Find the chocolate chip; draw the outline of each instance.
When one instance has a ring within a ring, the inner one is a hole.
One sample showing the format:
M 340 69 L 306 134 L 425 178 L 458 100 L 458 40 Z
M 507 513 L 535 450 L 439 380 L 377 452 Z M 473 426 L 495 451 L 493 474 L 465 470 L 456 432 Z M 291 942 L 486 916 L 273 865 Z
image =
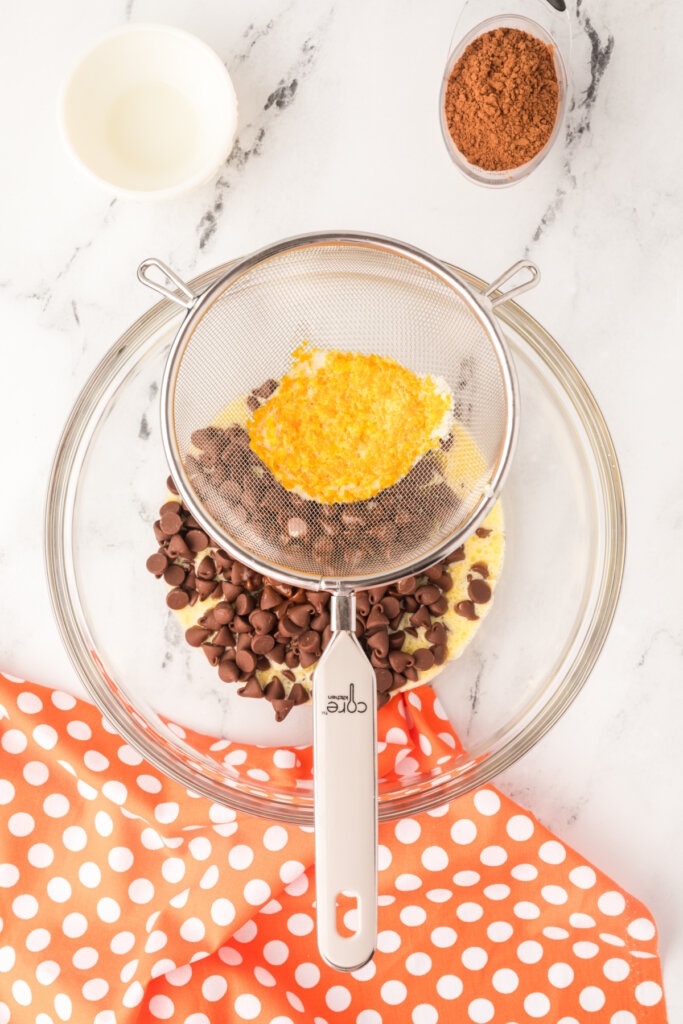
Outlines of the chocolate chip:
M 266 381 L 258 387 L 253 389 L 252 393 L 258 397 L 263 398 L 267 398 L 275 392 L 279 385 L 277 381 L 271 378 Z
M 226 601 L 233 601 L 244 591 L 241 585 L 233 583 L 230 581 L 223 581 L 221 584 L 223 595 Z
M 229 648 L 235 648 L 235 636 L 228 626 L 222 626 L 215 634 L 213 638 L 213 643 Z
M 389 668 L 389 661 L 387 657 L 382 657 L 376 652 L 372 650 L 370 657 L 371 664 L 376 668 Z
M 162 530 L 160 524 L 159 519 L 153 524 L 153 528 L 154 534 L 158 544 L 163 544 L 167 543 L 168 539 Z
M 305 630 L 298 639 L 297 644 L 300 652 L 318 652 L 318 657 L 321 650 L 321 635 L 313 630 Z
M 437 601 L 429 605 L 429 610 L 432 615 L 437 616 L 443 615 L 448 610 L 448 599 L 442 594 Z
M 186 630 L 185 634 L 185 638 L 189 646 L 198 647 L 207 639 L 210 634 L 210 631 L 195 625 Z
M 260 401 L 257 397 L 251 394 L 247 396 L 246 403 L 249 410 L 253 412 L 260 407 Z
M 368 629 L 380 628 L 389 625 L 389 619 L 386 614 L 382 611 L 380 607 L 376 605 L 370 612 L 367 618 L 366 628 Z
M 405 611 L 411 613 L 417 610 L 419 606 L 417 601 L 414 596 L 408 595 L 403 598 L 403 603 Z
M 401 649 L 405 638 L 405 634 L 403 630 L 399 630 L 390 634 L 389 639 L 389 644 L 391 649 Z
M 264 696 L 263 691 L 256 677 L 252 675 L 246 679 L 245 685 L 238 690 L 238 694 L 243 697 L 254 698 L 261 698 Z
M 264 610 L 268 610 L 276 607 L 282 603 L 282 597 L 273 588 L 268 585 L 266 585 L 263 590 L 260 599 L 260 607 Z
M 216 567 L 212 558 L 208 554 L 201 561 L 196 571 L 198 577 L 205 580 L 213 579 L 216 573 Z
M 163 532 L 167 537 L 171 537 L 182 529 L 182 519 L 178 512 L 170 511 L 163 514 L 160 518 L 160 525 Z
M 431 624 L 432 620 L 429 611 L 426 606 L 423 605 L 418 608 L 418 610 L 410 616 L 410 622 L 412 626 L 416 628 L 423 627 L 428 628 Z
M 221 549 L 214 550 L 213 556 L 216 563 L 221 570 L 229 570 L 233 564 L 233 560 L 226 552 Z
M 312 605 L 316 614 L 320 614 L 327 606 L 330 600 L 330 593 L 311 591 L 306 591 L 307 602 Z
M 442 591 L 447 593 L 452 589 L 453 583 L 452 577 L 450 575 L 447 571 L 444 571 L 436 582 Z
M 469 583 L 468 592 L 470 599 L 477 604 L 484 604 L 490 601 L 492 592 L 490 585 L 482 579 L 475 578 Z
M 393 673 L 387 668 L 378 668 L 375 673 L 377 690 L 381 693 L 388 691 L 391 687 L 393 683 Z
M 276 615 L 272 612 L 261 609 L 257 609 L 250 612 L 249 620 L 257 634 L 266 634 L 270 633 L 275 629 L 277 622 Z
M 249 674 L 253 673 L 256 668 L 257 661 L 257 657 L 252 650 L 237 650 L 236 663 L 241 669 Z
M 419 671 L 427 671 L 433 667 L 435 660 L 433 651 L 427 648 L 419 648 L 413 652 L 413 654 L 415 665 Z
M 474 604 L 471 600 L 464 600 L 455 605 L 455 610 L 457 614 L 469 620 L 473 621 L 478 619 Z
M 260 635 L 256 634 L 251 639 L 251 649 L 258 655 L 265 655 L 272 651 L 275 646 L 275 639 L 270 635 Z
M 430 605 L 437 601 L 441 595 L 440 589 L 432 584 L 428 584 L 418 588 L 415 594 L 417 601 L 422 605 Z
M 167 556 L 162 552 L 158 552 L 148 557 L 146 564 L 147 569 L 158 578 L 165 572 L 169 564 Z
M 330 622 L 330 613 L 324 611 L 314 617 L 310 622 L 310 627 L 318 632 L 322 633 L 329 624 Z
M 188 560 L 188 561 L 192 559 L 192 554 L 185 541 L 179 533 L 170 538 L 168 546 L 168 554 L 173 558 L 180 558 Z
M 232 628 L 235 633 L 248 633 L 252 631 L 251 627 L 248 621 L 241 616 L 235 615 L 235 616 L 231 624 Z
M 174 610 L 179 610 L 185 607 L 189 604 L 189 597 L 186 591 L 177 587 L 171 590 L 166 597 L 166 602 L 169 607 Z
M 221 601 L 214 607 L 213 612 L 216 622 L 222 625 L 225 624 L 229 624 L 234 618 L 235 612 L 231 604 L 226 601 Z
M 405 627 L 405 633 L 415 638 L 417 638 L 419 634 L 417 629 L 411 626 Z
M 320 558 L 326 557 L 331 555 L 338 549 L 335 543 L 330 537 L 324 536 L 320 536 L 315 542 L 313 546 L 313 554 Z
M 317 662 L 320 656 L 320 652 L 300 650 L 299 656 L 301 668 L 308 668 Z
M 196 529 L 192 529 L 187 532 L 185 539 L 190 550 L 197 553 L 205 549 L 209 544 L 209 539 L 207 535 L 203 530 Z
M 205 613 L 199 618 L 198 623 L 202 626 L 213 631 L 217 630 L 220 626 L 215 617 L 213 608 Z
M 475 531 L 477 536 L 481 538 L 487 538 L 492 533 L 491 529 L 480 527 Z
M 464 546 L 460 546 L 460 547 L 456 549 L 446 558 L 446 563 L 451 564 L 456 563 L 465 560 L 465 553 Z
M 292 538 L 304 538 L 308 532 L 308 525 L 304 519 L 298 516 L 288 518 L 286 525 L 286 530 L 288 535 Z
M 426 630 L 425 637 L 429 643 L 438 645 L 446 643 L 447 635 L 447 631 L 445 625 L 441 622 L 435 622 Z
M 281 664 L 285 662 L 286 649 L 284 645 L 280 643 L 275 645 L 268 654 L 268 657 L 271 662 Z
M 381 603 L 382 609 L 385 615 L 391 620 L 400 613 L 400 603 L 397 598 L 390 596 L 385 596 Z
M 372 650 L 376 652 L 379 657 L 386 658 L 389 651 L 389 633 L 385 628 L 376 632 L 367 638 L 367 644 Z
M 392 685 L 391 689 L 394 690 L 398 689 L 402 687 L 406 684 L 406 677 L 400 673 L 394 672 L 393 674 Z
M 251 642 L 254 634 L 246 633 L 240 633 L 236 638 L 236 650 L 251 650 Z
M 447 655 L 447 649 L 445 645 L 435 645 L 429 648 L 434 656 L 435 664 L 440 666 L 445 663 Z
M 213 644 L 208 644 L 204 643 L 201 648 L 211 665 L 217 667 L 224 653 L 225 649 L 219 645 Z
M 332 520 L 322 519 L 320 525 L 323 532 L 328 538 L 334 538 L 338 536 L 339 532 L 339 525 Z
M 218 673 L 219 677 L 222 681 L 230 683 L 235 682 L 239 679 L 240 671 L 234 660 L 224 657 L 220 662 L 218 669 Z
M 369 596 L 367 591 L 359 591 L 356 596 L 356 612 L 362 616 L 366 616 L 369 614 L 371 607 Z
M 385 692 L 379 692 L 377 695 L 377 708 L 378 710 L 388 703 L 390 699 L 390 695 Z
M 301 628 L 307 628 L 310 620 L 312 609 L 306 605 L 299 605 L 289 609 L 288 615 L 291 621 Z
M 377 586 L 379 587 L 372 588 L 366 591 L 370 604 L 373 605 L 379 604 L 382 600 L 384 596 L 389 590 L 389 586 Z
M 218 589 L 220 595 L 220 586 L 217 587 L 214 581 L 210 579 L 198 579 L 196 582 L 196 587 L 199 597 L 203 600 L 205 600 L 213 594 L 214 589 Z
M 298 668 L 300 663 L 298 654 L 294 651 L 291 650 L 286 652 L 285 657 L 285 661 L 286 665 L 290 668 Z
M 277 676 L 269 681 L 263 691 L 265 698 L 270 701 L 277 700 L 281 700 L 285 698 L 285 690 L 282 682 Z
M 196 430 L 191 435 L 191 442 L 194 447 L 201 450 L 209 449 L 211 445 L 219 443 L 223 436 L 222 430 L 217 427 L 211 426 Z
M 272 701 L 272 705 L 275 715 L 276 722 L 280 723 L 285 720 L 294 705 L 290 699 L 286 699 L 282 700 L 276 700 Z
M 489 568 L 487 563 L 482 561 L 477 562 L 472 564 L 471 569 L 480 575 L 486 580 L 489 576 Z
M 410 656 L 403 651 L 391 650 L 388 655 L 390 667 L 396 672 L 402 673 L 406 667 L 412 664 L 412 660 Z
M 308 702 L 310 696 L 307 690 L 300 682 L 296 682 L 292 687 L 289 694 L 289 700 L 295 705 L 299 705 Z
M 172 493 L 178 495 L 178 490 L 172 477 L 169 475 L 166 480 L 166 485 L 168 490 Z
M 243 592 L 236 598 L 235 605 L 235 611 L 242 616 L 247 616 L 255 609 L 255 601 L 251 594 Z

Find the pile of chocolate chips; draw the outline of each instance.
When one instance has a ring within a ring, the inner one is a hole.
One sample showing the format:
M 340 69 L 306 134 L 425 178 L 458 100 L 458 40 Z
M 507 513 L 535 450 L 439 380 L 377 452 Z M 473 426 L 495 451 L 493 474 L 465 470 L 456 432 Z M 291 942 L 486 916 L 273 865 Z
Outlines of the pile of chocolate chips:
M 376 498 L 361 502 L 324 505 L 304 499 L 283 487 L 251 448 L 248 432 L 236 423 L 224 429 L 212 426 L 195 431 L 190 438 L 198 456 L 188 456 L 184 462 L 188 478 L 210 511 L 216 499 L 227 504 L 231 516 L 250 527 L 257 537 L 287 548 L 289 561 L 295 566 L 316 564 L 325 575 L 351 575 L 361 564 L 399 564 L 409 560 L 415 536 L 428 537 L 457 510 L 459 503 L 457 496 L 445 479 L 437 458 L 428 452 L 395 486 L 384 489 Z M 247 404 L 252 411 L 272 394 L 278 385 L 276 380 L 269 380 L 248 395 Z M 453 443 L 452 436 L 442 442 L 442 449 L 447 450 Z
M 165 502 L 153 529 L 160 549 L 147 560 L 147 569 L 171 587 L 165 600 L 171 609 L 180 609 L 211 597 L 219 601 L 185 632 L 188 644 L 201 649 L 224 682 L 241 682 L 240 696 L 266 699 L 272 703 L 277 721 L 283 721 L 293 706 L 310 699 L 304 685 L 295 681 L 294 668 L 313 666 L 330 640 L 329 594 L 295 588 L 258 574 L 216 547 L 179 499 Z M 375 668 L 379 707 L 389 700 L 391 692 L 418 678 L 418 673 L 445 662 L 447 655 L 447 629 L 439 617 L 446 613 L 452 580 L 446 566 L 466 558 L 462 546 L 447 559 L 418 576 L 408 577 L 394 584 L 357 592 L 357 636 Z M 455 610 L 466 619 L 477 619 L 476 605 L 488 602 L 491 596 L 486 563 L 474 563 L 468 576 L 469 599 L 459 603 Z M 422 625 L 429 645 L 410 654 L 402 650 L 406 633 L 416 637 Z M 262 689 L 255 673 L 273 665 L 281 666 L 279 674 Z M 196 555 L 209 547 L 209 551 L 196 567 Z M 404 613 L 409 614 L 409 626 L 399 629 Z M 178 494 L 171 477 L 166 483 L 171 492 Z M 293 684 L 286 697 L 284 679 Z M 491 532 L 481 528 L 480 536 Z

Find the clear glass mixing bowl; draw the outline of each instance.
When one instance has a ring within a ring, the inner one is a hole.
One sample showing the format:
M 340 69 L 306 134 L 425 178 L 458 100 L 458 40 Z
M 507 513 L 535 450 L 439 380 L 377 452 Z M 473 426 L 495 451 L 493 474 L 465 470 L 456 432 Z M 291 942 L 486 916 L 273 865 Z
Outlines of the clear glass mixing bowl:
M 308 786 L 260 781 L 223 763 L 220 756 L 192 745 L 189 729 L 217 738 L 216 750 L 226 749 L 229 740 L 282 747 L 310 742 L 310 704 L 295 708 L 282 724 L 275 723 L 269 702 L 243 700 L 184 640 L 181 627 L 165 604 L 164 585 L 145 570 L 145 560 L 156 549 L 151 527 L 164 496 L 167 471 L 159 431 L 158 387 L 169 346 L 179 321 L 178 309 L 164 300 L 123 334 L 93 373 L 74 406 L 58 447 L 49 487 L 46 512 L 46 562 L 54 610 L 67 651 L 94 701 L 128 742 L 161 771 L 211 799 L 263 817 L 312 826 L 313 796 Z M 553 338 L 517 305 L 508 304 L 500 316 L 519 374 L 521 409 L 519 442 L 503 497 L 507 539 L 505 566 L 489 616 L 461 657 L 447 666 L 434 686 L 465 749 L 431 772 L 380 785 L 379 817 L 384 820 L 428 810 L 488 781 L 517 760 L 557 721 L 585 683 L 608 633 L 621 586 L 625 541 L 624 499 L 616 455 L 602 415 L 583 379 Z M 194 281 L 195 288 L 204 288 L 228 268 L 221 266 Z M 467 284 L 482 289 L 481 281 L 457 269 Z

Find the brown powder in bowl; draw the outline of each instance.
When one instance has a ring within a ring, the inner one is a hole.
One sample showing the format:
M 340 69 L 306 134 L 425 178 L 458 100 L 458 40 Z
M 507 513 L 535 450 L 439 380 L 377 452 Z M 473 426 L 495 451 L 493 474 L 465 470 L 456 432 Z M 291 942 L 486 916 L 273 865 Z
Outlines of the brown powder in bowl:
M 445 98 L 445 117 L 449 132 L 457 148 L 469 162 L 483 169 L 492 171 L 511 170 L 531 160 L 546 144 L 552 133 L 558 112 L 559 90 L 552 49 L 541 40 L 519 29 L 500 28 L 482 34 L 469 45 L 455 65 L 448 81 Z

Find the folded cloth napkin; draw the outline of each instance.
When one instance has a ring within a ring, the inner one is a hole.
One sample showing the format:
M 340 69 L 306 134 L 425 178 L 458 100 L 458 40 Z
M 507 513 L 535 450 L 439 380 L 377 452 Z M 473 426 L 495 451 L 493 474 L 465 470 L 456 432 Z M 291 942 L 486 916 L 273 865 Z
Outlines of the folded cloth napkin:
M 0 887 L 0 1022 L 128 1024 L 161 1020 L 190 1024 L 253 1021 L 265 1024 L 355 1024 L 463 1022 L 477 1024 L 540 1021 L 549 1024 L 660 1024 L 666 1020 L 654 922 L 645 908 L 494 788 L 487 787 L 424 814 L 379 826 L 379 939 L 374 960 L 353 974 L 336 973 L 320 960 L 316 947 L 312 830 L 258 820 L 202 798 L 154 771 L 93 707 L 63 692 L 0 676 Z M 430 688 L 425 687 L 390 702 L 379 721 L 384 773 L 434 763 L 457 743 Z M 306 752 L 228 747 L 228 764 L 261 758 L 254 771 L 301 771 Z M 353 927 L 354 910 L 342 908 L 346 925 Z

